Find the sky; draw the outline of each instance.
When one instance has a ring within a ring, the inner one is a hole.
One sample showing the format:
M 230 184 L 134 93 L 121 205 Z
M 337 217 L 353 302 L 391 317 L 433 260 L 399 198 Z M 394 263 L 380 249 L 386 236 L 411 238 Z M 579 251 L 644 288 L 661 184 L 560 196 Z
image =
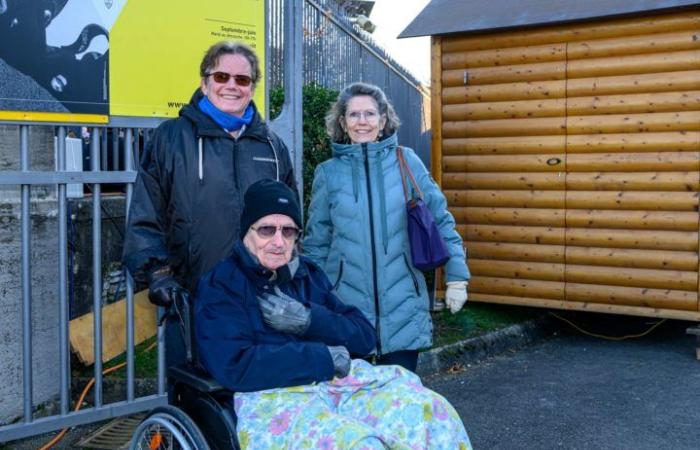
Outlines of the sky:
M 377 0 L 370 16 L 370 20 L 376 25 L 376 29 L 372 35 L 375 40 L 386 49 L 391 56 L 407 69 L 420 81 L 426 84 L 430 83 L 430 37 L 425 37 L 401 39 L 395 39 L 415 17 L 416 17 L 431 0 Z

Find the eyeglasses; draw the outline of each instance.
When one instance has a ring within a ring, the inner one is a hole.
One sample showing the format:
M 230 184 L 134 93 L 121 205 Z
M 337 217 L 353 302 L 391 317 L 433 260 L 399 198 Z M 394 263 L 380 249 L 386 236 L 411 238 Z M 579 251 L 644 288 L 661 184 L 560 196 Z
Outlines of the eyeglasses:
M 249 86 L 253 82 L 252 77 L 245 75 L 233 75 L 225 72 L 217 71 L 218 72 L 206 73 L 205 76 L 209 77 L 211 75 L 215 82 L 222 84 L 226 84 L 232 77 L 238 86 L 245 87 Z
M 256 227 L 250 226 L 257 233 L 260 238 L 265 239 L 270 239 L 274 237 L 277 231 L 277 230 L 281 230 L 282 236 L 286 239 L 290 240 L 295 239 L 300 235 L 300 231 L 297 227 L 291 226 L 282 226 L 264 225 Z
M 346 121 L 350 123 L 355 123 L 359 122 L 363 117 L 367 122 L 374 123 L 378 122 L 380 115 L 377 111 L 373 110 L 369 110 L 365 111 L 353 111 L 346 114 Z

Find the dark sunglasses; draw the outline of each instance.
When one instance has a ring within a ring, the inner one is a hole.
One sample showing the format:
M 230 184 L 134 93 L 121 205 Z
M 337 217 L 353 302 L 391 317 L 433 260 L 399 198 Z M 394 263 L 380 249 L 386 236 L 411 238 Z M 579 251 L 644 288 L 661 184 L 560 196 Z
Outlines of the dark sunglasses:
M 257 233 L 259 237 L 264 239 L 268 239 L 272 238 L 276 234 L 277 230 L 281 230 L 282 236 L 286 239 L 295 239 L 300 235 L 300 231 L 297 227 L 291 226 L 280 226 L 280 227 L 269 225 L 266 225 L 257 227 L 250 226 Z
M 211 76 L 215 82 L 222 84 L 226 84 L 232 77 L 235 82 L 238 86 L 246 87 L 252 83 L 252 77 L 245 75 L 232 75 L 226 72 L 216 71 L 218 72 L 206 73 L 206 77 Z

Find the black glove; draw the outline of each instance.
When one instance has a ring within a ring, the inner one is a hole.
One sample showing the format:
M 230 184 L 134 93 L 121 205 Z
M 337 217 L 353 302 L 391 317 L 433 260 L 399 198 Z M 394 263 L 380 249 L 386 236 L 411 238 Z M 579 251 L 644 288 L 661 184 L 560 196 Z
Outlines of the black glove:
M 150 302 L 158 306 L 166 307 L 166 308 L 171 306 L 178 292 L 185 289 L 175 280 L 169 267 L 163 267 L 149 274 L 149 292 L 148 297 Z
M 303 304 L 282 292 L 277 286 L 274 287 L 275 294 L 266 293 L 258 297 L 259 304 L 265 323 L 269 326 L 277 331 L 299 335 L 303 335 L 308 330 L 311 320 L 310 311 Z
M 334 371 L 334 375 L 339 378 L 344 378 L 349 374 L 351 367 L 351 359 L 348 350 L 343 346 L 327 346 L 328 349 L 331 355 L 333 361 Z

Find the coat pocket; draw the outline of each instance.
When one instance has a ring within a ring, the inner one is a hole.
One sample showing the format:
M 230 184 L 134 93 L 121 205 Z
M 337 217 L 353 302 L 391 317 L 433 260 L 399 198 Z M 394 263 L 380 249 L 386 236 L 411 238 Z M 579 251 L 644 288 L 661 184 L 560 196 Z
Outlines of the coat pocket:
M 335 290 L 338 288 L 342 279 L 343 272 L 344 268 L 344 261 L 345 260 L 341 259 L 339 264 L 338 275 L 333 285 L 332 289 Z
M 408 272 L 413 282 L 416 293 L 416 295 L 420 295 L 420 289 L 419 285 L 418 280 L 413 270 L 405 253 L 403 253 L 403 258 Z
M 256 176 L 255 180 L 262 178 L 267 178 L 279 180 L 282 175 L 280 172 L 279 161 L 272 157 L 257 155 L 259 156 L 251 156 L 250 163 L 250 172 Z

